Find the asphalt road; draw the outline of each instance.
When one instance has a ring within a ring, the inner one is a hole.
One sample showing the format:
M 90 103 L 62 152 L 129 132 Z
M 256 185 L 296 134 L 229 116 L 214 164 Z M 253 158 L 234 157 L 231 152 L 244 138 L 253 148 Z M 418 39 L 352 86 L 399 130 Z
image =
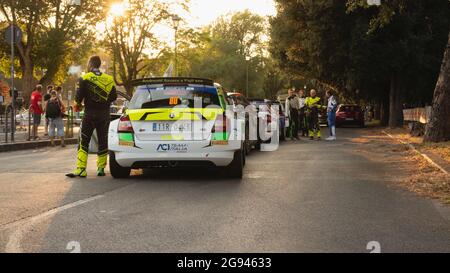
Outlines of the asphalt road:
M 363 133 L 358 129 L 340 129 L 340 140 L 334 143 L 302 141 L 298 142 L 286 141 L 277 152 L 255 152 L 248 158 L 244 179 L 240 181 L 217 178 L 216 172 L 205 173 L 202 169 L 137 172 L 128 180 L 115 180 L 108 176 L 104 178 L 94 177 L 95 157 L 90 157 L 90 177 L 85 180 L 69 180 L 63 174 L 71 170 L 75 163 L 75 147 L 63 149 L 53 148 L 0 154 L 0 252 L 69 252 L 73 244 L 82 252 L 368 252 L 367 243 L 374 241 L 379 242 L 382 252 L 450 252 L 450 209 L 390 185 L 405 171 L 403 165 L 387 160 L 374 160 L 370 154 L 359 152 L 370 144 L 353 141 Z

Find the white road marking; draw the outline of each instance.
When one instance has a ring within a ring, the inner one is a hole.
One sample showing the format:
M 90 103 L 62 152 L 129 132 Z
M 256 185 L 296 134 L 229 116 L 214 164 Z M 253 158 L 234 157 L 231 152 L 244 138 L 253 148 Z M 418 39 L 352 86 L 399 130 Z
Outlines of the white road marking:
M 41 221 L 51 216 L 66 210 L 100 199 L 104 197 L 104 195 L 98 195 L 86 199 L 77 201 L 60 207 L 55 208 L 38 215 L 22 219 L 18 221 L 7 224 L 3 226 L 0 226 L 0 230 L 14 229 L 9 237 L 8 242 L 5 248 L 6 253 L 22 253 L 21 245 L 21 241 L 24 235 L 29 228 Z
M 432 165 L 444 173 L 444 174 L 449 175 L 449 173 L 442 167 L 435 162 L 425 154 L 424 154 L 419 151 L 411 144 L 403 141 L 394 137 L 388 133 L 384 131 L 381 131 L 385 134 L 391 138 L 403 144 L 408 146 L 409 148 L 415 152 L 420 155 Z

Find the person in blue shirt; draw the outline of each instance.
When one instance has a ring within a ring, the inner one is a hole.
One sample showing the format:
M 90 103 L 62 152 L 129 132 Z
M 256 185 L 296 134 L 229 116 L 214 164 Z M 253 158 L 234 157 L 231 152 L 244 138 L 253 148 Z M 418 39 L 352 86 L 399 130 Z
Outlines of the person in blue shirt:
M 336 121 L 337 101 L 332 91 L 327 91 L 326 94 L 328 100 L 327 111 L 327 117 L 328 123 L 330 130 L 330 136 L 325 140 L 330 141 L 335 141 L 336 139 Z

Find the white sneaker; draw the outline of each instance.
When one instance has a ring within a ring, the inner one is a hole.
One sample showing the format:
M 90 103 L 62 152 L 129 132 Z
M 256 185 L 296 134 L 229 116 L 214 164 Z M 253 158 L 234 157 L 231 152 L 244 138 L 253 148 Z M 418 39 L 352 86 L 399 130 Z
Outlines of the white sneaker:
M 326 141 L 336 141 L 336 137 L 335 136 L 331 136 L 327 138 Z

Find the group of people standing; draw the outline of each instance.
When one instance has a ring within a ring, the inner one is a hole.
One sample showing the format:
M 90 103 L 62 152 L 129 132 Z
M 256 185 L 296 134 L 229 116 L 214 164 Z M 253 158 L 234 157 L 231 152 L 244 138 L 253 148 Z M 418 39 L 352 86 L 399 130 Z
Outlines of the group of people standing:
M 321 131 L 319 121 L 319 114 L 323 108 L 327 110 L 327 119 L 330 130 L 330 136 L 325 140 L 332 141 L 336 140 L 336 131 L 335 124 L 337 105 L 337 101 L 332 91 L 327 91 L 326 96 L 328 101 L 326 106 L 322 104 L 321 99 L 317 94 L 317 90 L 313 89 L 310 91 L 310 95 L 306 98 L 305 90 L 301 89 L 297 92 L 294 87 L 288 90 L 288 97 L 285 104 L 286 115 L 289 117 L 290 123 L 290 131 L 291 139 L 300 140 L 299 136 L 308 137 L 312 140 L 316 139 L 321 141 Z
M 38 127 L 40 127 L 42 115 L 45 114 L 45 135 L 49 137 L 52 146 L 54 146 L 54 141 L 56 137 L 61 138 L 61 146 L 65 148 L 64 136 L 65 136 L 63 119 L 66 109 L 62 99 L 62 87 L 59 86 L 55 88 L 51 85 L 47 87 L 46 95 L 42 96 L 43 90 L 43 86 L 39 84 L 36 86 L 31 95 L 30 104 L 30 109 L 32 116 L 32 132 L 31 136 L 33 140 L 39 140 L 38 133 Z

